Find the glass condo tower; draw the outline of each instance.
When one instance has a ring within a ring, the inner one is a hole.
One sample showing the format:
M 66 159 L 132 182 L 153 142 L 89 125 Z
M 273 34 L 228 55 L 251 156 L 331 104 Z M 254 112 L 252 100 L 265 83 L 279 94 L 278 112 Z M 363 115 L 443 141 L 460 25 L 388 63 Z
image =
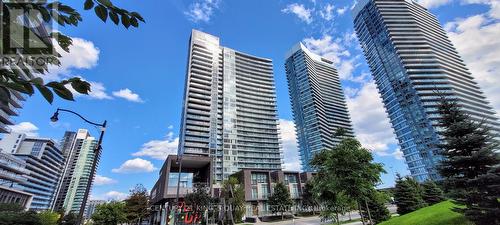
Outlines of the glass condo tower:
M 345 99 L 337 71 L 334 67 L 332 62 L 309 51 L 302 43 L 297 43 L 286 55 L 286 59 L 285 66 L 290 96 L 300 153 L 302 169 L 305 171 L 312 171 L 309 162 L 315 153 L 326 148 L 331 148 L 338 144 L 344 136 L 345 137 L 354 137 L 354 134 Z M 338 137 L 334 134 L 340 127 L 346 132 L 343 137 Z
M 214 169 L 213 180 L 219 183 L 230 175 L 242 169 L 267 169 L 280 170 L 282 162 L 278 124 L 275 87 L 271 60 L 246 54 L 220 45 L 219 38 L 193 29 L 189 43 L 189 50 L 179 145 L 179 154 L 212 156 Z
M 438 146 L 442 129 L 439 125 L 440 115 L 437 110 L 441 96 L 445 95 L 447 99 L 456 101 L 463 110 L 470 115 L 472 119 L 479 121 L 483 120 L 492 128 L 492 132 L 497 136 L 500 128 L 494 111 L 481 90 L 454 47 L 436 17 L 419 4 L 408 0 L 360 0 L 353 10 L 355 30 L 388 114 L 411 174 L 417 181 L 421 182 L 428 179 L 437 180 L 441 179 L 436 170 L 436 166 L 441 159 Z

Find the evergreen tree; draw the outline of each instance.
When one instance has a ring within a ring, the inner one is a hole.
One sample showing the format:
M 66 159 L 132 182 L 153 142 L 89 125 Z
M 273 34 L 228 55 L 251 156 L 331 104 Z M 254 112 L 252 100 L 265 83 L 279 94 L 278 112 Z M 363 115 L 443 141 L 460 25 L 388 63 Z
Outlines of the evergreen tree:
M 435 184 L 435 182 L 428 180 L 422 184 L 423 189 L 423 193 L 422 197 L 425 202 L 429 205 L 432 205 L 440 202 L 444 200 L 446 198 L 444 198 L 442 190 Z
M 410 178 L 402 178 L 398 173 L 395 187 L 394 196 L 397 207 L 397 213 L 401 215 L 412 212 L 425 206 L 425 204 L 418 192 L 414 184 Z
M 456 208 L 455 210 L 463 213 L 466 217 L 477 225 L 496 224 L 500 224 L 500 197 L 499 193 L 500 185 L 500 175 L 498 167 L 500 164 L 500 158 L 497 152 L 498 148 L 498 144 L 494 139 L 487 125 L 483 122 L 474 122 L 471 117 L 462 111 L 457 103 L 452 101 L 448 101 L 443 97 L 439 107 L 439 111 L 442 116 L 440 125 L 446 129 L 442 132 L 443 144 L 441 145 L 443 158 L 439 171 L 445 179 L 444 182 L 445 187 L 451 191 L 450 195 L 455 202 L 465 206 L 465 208 Z
M 275 186 L 273 191 L 271 195 L 268 199 L 268 204 L 270 205 L 272 213 L 279 213 L 281 214 L 281 218 L 283 221 L 284 217 L 284 213 L 289 211 L 293 204 L 293 202 L 291 198 L 290 193 L 288 189 L 283 183 L 279 182 Z
M 373 190 L 368 197 L 365 205 L 362 206 L 360 211 L 361 211 L 363 217 L 365 218 L 369 218 L 368 211 L 366 210 L 366 206 L 367 204 L 370 211 L 370 216 L 372 219 L 373 224 L 377 224 L 389 219 L 390 217 L 390 213 L 385 204 L 387 200 L 385 194 L 375 190 Z

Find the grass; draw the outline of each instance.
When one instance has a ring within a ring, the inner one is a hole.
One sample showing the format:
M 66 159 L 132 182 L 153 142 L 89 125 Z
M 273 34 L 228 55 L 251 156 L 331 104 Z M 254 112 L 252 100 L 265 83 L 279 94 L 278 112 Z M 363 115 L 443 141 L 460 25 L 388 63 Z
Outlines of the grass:
M 444 225 L 472 225 L 472 223 L 466 220 L 463 215 L 453 211 L 451 209 L 457 206 L 450 201 L 445 201 L 440 203 L 420 209 L 416 211 L 400 216 L 394 217 L 389 220 L 379 224 L 380 225 Z

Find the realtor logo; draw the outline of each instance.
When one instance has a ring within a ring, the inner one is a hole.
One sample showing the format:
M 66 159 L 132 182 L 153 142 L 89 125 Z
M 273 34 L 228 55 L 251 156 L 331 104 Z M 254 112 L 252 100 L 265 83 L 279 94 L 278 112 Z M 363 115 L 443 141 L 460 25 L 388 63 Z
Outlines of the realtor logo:
M 1 16 L 0 31 L 3 40 L 0 44 L 1 56 L 0 66 L 12 66 L 14 64 L 22 68 L 29 66 L 36 69 L 36 67 L 44 67 L 54 61 L 54 57 L 55 51 L 53 47 L 51 34 L 48 32 L 52 30 L 52 24 L 44 21 L 47 16 L 57 14 L 57 4 L 47 4 L 46 0 L 2 0 L 0 3 L 1 8 L 0 11 Z

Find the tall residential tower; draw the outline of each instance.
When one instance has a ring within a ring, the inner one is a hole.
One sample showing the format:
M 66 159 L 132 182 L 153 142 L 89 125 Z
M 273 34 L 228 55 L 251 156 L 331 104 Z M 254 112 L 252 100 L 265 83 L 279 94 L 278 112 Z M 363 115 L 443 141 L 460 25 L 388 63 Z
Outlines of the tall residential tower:
M 285 67 L 287 76 L 289 90 L 299 146 L 302 168 L 305 171 L 312 171 L 309 162 L 315 153 L 326 148 L 332 148 L 340 142 L 342 137 L 335 136 L 335 132 L 340 128 L 344 129 L 346 137 L 353 137 L 354 135 L 338 73 L 334 67 L 332 62 L 309 51 L 302 43 L 297 43 L 286 55 Z
M 78 213 L 82 205 L 85 192 L 88 182 L 92 182 L 93 178 L 90 177 L 90 173 L 93 161 L 100 159 L 95 159 L 94 151 L 98 142 L 93 138 L 87 130 L 83 129 L 79 129 L 78 132 L 66 132 L 60 144 L 62 147 L 62 151 L 65 157 L 65 168 L 59 188 L 54 208 L 57 210 L 64 209 L 66 213 L 70 212 Z
M 200 155 L 211 156 L 213 160 L 214 172 L 214 181 L 219 182 L 243 168 L 264 169 L 281 169 L 282 159 L 280 149 L 275 89 L 272 64 L 272 60 L 246 54 L 220 45 L 219 38 L 193 29 L 190 39 L 186 80 L 180 135 L 179 154 Z
M 494 133 L 498 134 L 500 126 L 493 110 L 471 74 L 468 70 L 441 26 L 435 16 L 418 4 L 409 0 L 360 0 L 353 10 L 355 29 L 388 114 L 412 176 L 417 180 L 421 182 L 428 179 L 439 180 L 440 178 L 436 170 L 436 165 L 441 159 L 438 146 L 440 139 L 439 115 L 438 108 L 441 94 L 450 100 L 454 100 L 474 119 L 478 121 L 485 120 Z

